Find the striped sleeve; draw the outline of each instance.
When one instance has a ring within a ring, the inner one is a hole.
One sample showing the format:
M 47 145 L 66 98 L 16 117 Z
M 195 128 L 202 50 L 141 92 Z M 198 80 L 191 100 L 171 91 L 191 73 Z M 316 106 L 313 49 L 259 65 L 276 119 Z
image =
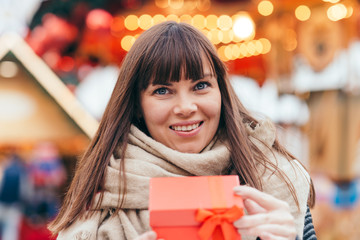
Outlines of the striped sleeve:
M 303 240 L 317 240 L 317 239 L 313 223 L 312 218 L 312 216 L 309 207 L 307 207 L 307 211 L 305 216 L 304 229 L 303 236 Z

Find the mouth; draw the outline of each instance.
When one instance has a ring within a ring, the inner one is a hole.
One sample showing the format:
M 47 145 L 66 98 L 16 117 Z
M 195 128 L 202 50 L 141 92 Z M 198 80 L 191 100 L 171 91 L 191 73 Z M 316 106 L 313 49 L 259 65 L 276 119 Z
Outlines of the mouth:
M 197 123 L 186 125 L 182 125 L 170 126 L 170 130 L 171 129 L 175 131 L 186 132 L 190 132 L 200 127 L 203 123 L 203 121 Z

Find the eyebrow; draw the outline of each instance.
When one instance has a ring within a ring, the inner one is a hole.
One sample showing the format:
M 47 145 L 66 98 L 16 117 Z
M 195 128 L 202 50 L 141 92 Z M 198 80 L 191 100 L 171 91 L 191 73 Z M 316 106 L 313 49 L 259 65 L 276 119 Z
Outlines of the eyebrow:
M 192 83 L 193 82 L 199 81 L 208 77 L 212 77 L 216 76 L 212 73 L 205 73 L 202 78 L 196 79 L 191 79 Z M 167 82 L 159 84 L 153 84 L 153 83 L 150 85 L 155 86 L 161 85 L 164 86 L 172 86 L 173 84 L 173 82 L 171 81 L 169 82 Z

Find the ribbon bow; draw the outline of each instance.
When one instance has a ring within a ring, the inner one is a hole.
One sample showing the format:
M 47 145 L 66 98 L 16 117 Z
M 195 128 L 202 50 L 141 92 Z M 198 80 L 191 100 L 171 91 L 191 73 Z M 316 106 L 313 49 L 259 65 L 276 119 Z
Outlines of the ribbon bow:
M 198 233 L 201 240 L 208 240 L 212 236 L 214 240 L 234 240 L 238 235 L 236 230 L 232 223 L 238 219 L 243 215 L 243 210 L 235 205 L 231 208 L 226 210 L 211 210 L 199 209 L 196 214 L 196 220 L 203 223 Z

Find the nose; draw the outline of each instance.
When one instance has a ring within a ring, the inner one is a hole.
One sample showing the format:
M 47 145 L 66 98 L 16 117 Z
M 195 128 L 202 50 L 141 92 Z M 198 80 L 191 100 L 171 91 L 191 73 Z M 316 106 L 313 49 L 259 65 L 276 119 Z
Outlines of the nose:
M 185 97 L 185 95 L 183 96 L 179 96 L 176 100 L 176 104 L 174 108 L 174 113 L 182 117 L 187 117 L 196 112 L 198 108 L 196 103 L 192 97 L 187 95 Z

